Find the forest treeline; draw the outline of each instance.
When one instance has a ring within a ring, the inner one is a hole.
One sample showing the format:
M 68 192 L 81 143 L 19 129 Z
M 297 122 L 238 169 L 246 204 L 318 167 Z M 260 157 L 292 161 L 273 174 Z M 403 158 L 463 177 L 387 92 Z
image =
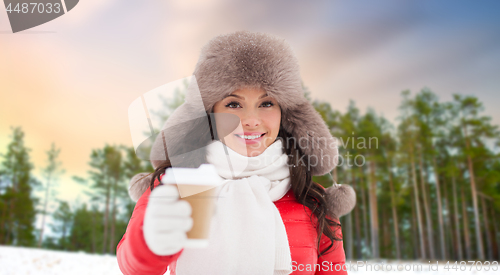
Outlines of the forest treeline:
M 345 251 L 348 259 L 367 259 L 500 260 L 500 161 L 497 149 L 500 144 L 500 133 L 489 117 L 483 115 L 484 107 L 476 96 L 454 95 L 450 102 L 442 102 L 430 89 L 426 88 L 415 94 L 403 90 L 398 120 L 393 124 L 370 108 L 363 114 L 351 100 L 346 112 L 332 109 L 329 103 L 311 99 L 306 88 L 304 94 L 322 116 L 333 136 L 339 138 L 339 166 L 330 174 L 312 179 L 326 187 L 335 182 L 352 185 L 357 194 L 357 205 L 351 213 L 341 218 Z M 121 145 L 106 145 L 90 152 L 88 176 L 72 178 L 88 188 L 88 202 L 77 205 L 56 198 L 54 184 L 64 169 L 58 159 L 59 149 L 54 145 L 48 150 L 42 178 L 34 178 L 29 149 L 24 145 L 24 133 L 20 127 L 12 128 L 11 140 L 4 153 L 0 155 L 0 244 L 7 245 L 41 247 L 60 250 L 115 254 L 117 245 L 124 233 L 135 204 L 128 196 L 127 186 L 131 177 L 140 172 L 152 172 L 151 164 L 137 157 L 133 148 Z M 183 100 L 183 93 L 177 93 L 168 108 L 175 109 Z M 49 211 L 46 204 L 57 200 L 58 206 L 55 211 Z M 36 215 L 42 216 L 42 225 L 35 224 Z M 43 196 L 34 196 L 34 190 L 42 191 Z M 46 236 L 46 227 L 50 227 L 52 234 Z M 52 222 L 44 222 L 49 215 Z
M 106 145 L 102 148 L 92 150 L 90 155 L 88 176 L 84 178 L 73 176 L 73 180 L 87 187 L 91 192 L 85 191 L 89 202 L 79 204 L 57 199 L 56 183 L 58 177 L 63 171 L 58 156 L 61 149 L 57 149 L 53 143 L 47 154 L 46 166 L 42 170 L 42 178 L 38 179 L 33 176 L 34 167 L 30 160 L 29 150 L 24 144 L 24 134 L 20 126 L 12 129 L 11 141 L 5 154 L 0 155 L 2 159 L 0 174 L 0 244 L 9 245 L 35 247 L 72 251 L 84 251 L 92 253 L 103 253 L 114 254 L 118 243 L 124 233 L 135 204 L 129 198 L 127 186 L 130 178 L 138 172 L 152 171 L 151 165 L 147 162 L 136 157 L 134 148 L 124 146 Z M 58 205 L 54 211 L 48 211 L 48 204 L 55 201 Z M 35 225 L 36 215 L 41 215 L 42 225 Z M 53 234 L 49 236 L 43 235 L 49 226 Z M 44 223 L 48 215 L 52 215 L 51 224 Z M 42 196 L 34 197 L 35 191 L 42 191 Z

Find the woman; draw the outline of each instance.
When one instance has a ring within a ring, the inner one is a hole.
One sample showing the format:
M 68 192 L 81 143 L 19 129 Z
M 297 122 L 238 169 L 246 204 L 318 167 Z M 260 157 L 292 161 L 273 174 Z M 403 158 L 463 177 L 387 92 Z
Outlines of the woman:
M 132 178 L 129 192 L 133 199 L 138 200 L 126 232 L 117 248 L 118 263 L 123 274 L 163 274 L 169 265 L 172 274 L 347 274 L 339 218 L 351 211 L 355 204 L 355 195 L 351 187 L 336 184 L 326 189 L 311 180 L 311 175 L 324 175 L 335 167 L 338 153 L 336 144 L 323 120 L 310 103 L 304 98 L 297 61 L 290 47 L 281 39 L 269 35 L 242 31 L 214 38 L 204 47 L 194 72 L 205 114 L 215 113 L 215 134 L 196 120 L 174 131 L 166 131 L 156 139 L 151 152 L 151 161 L 156 170 L 152 175 L 140 174 Z M 162 175 L 175 162 L 175 166 L 196 167 L 203 163 L 213 163 L 220 176 L 228 180 L 218 191 L 217 211 L 213 219 L 210 234 L 210 246 L 206 249 L 184 249 L 186 233 L 192 225 L 189 203 L 178 199 L 176 189 L 170 186 L 159 186 Z M 175 111 L 166 123 L 164 129 L 177 124 L 196 111 L 196 97 L 190 96 L 189 87 L 186 102 Z M 228 123 L 221 114 L 229 114 L 239 119 L 238 127 L 227 130 Z M 165 150 L 165 140 L 178 146 Z M 199 142 L 206 145 L 200 149 Z

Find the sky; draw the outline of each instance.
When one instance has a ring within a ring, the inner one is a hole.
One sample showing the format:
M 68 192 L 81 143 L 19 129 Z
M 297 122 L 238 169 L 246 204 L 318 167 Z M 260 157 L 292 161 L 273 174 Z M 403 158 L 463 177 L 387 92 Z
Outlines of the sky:
M 61 149 L 61 160 L 66 171 L 59 179 L 59 198 L 72 201 L 84 198 L 81 187 L 70 178 L 75 175 L 86 177 L 91 150 L 110 144 L 132 145 L 127 112 L 131 103 L 143 94 L 155 88 L 191 75 L 202 46 L 215 36 L 239 30 L 266 32 L 284 38 L 292 47 L 299 61 L 302 79 L 311 92 L 311 98 L 329 102 L 333 108 L 345 112 L 351 99 L 364 112 L 370 107 L 391 121 L 396 122 L 401 91 L 409 89 L 414 93 L 425 87 L 432 89 L 443 101 L 451 100 L 453 93 L 476 95 L 485 105 L 485 115 L 491 116 L 495 124 L 500 125 L 500 92 L 500 1 L 433 1 L 427 0 L 409 1 L 389 0 L 369 1 L 350 0 L 328 1 L 228 1 L 177 0 L 173 1 L 85 0 L 62 17 L 22 32 L 12 33 L 5 9 L 0 6 L 0 153 L 5 152 L 11 133 L 11 126 L 21 126 L 35 166 L 35 175 L 39 175 L 52 141 Z

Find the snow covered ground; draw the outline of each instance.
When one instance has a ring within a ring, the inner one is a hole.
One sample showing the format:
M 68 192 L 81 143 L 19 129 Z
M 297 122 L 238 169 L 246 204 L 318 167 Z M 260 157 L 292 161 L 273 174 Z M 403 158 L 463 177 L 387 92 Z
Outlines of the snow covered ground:
M 94 255 L 81 252 L 67 252 L 30 248 L 4 246 L 0 246 L 0 275 L 36 274 L 45 275 L 73 274 L 76 275 L 101 274 L 118 275 L 122 274 L 119 269 L 116 259 L 116 257 L 108 255 Z
M 66 252 L 29 248 L 4 246 L 0 246 L 0 275 L 18 275 L 23 274 L 42 275 L 86 275 L 90 274 L 95 275 L 103 274 L 110 275 L 117 275 L 121 274 L 115 257 L 108 255 L 95 255 L 78 252 Z M 348 262 L 347 267 L 351 264 L 348 274 L 405 274 L 409 275 L 418 274 L 430 275 L 447 273 L 452 274 L 466 275 L 475 274 L 496 275 L 500 274 L 500 268 L 498 263 L 489 266 L 489 271 L 485 271 L 486 267 L 485 262 L 482 262 L 481 272 L 479 263 L 466 265 L 441 264 L 437 265 L 434 261 L 430 266 L 428 262 L 404 262 L 380 260 L 373 262 Z M 308 266 L 294 266 L 295 269 L 306 270 Z M 332 268 L 329 266 L 325 265 L 321 268 Z

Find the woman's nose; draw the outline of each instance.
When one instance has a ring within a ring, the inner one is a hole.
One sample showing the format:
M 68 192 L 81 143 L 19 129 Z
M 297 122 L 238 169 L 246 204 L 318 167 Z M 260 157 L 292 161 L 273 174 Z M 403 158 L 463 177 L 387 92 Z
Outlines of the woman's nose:
M 241 118 L 242 125 L 246 126 L 247 127 L 251 127 L 251 128 L 259 126 L 261 122 L 261 120 L 257 112 L 255 111 L 246 111 Z

